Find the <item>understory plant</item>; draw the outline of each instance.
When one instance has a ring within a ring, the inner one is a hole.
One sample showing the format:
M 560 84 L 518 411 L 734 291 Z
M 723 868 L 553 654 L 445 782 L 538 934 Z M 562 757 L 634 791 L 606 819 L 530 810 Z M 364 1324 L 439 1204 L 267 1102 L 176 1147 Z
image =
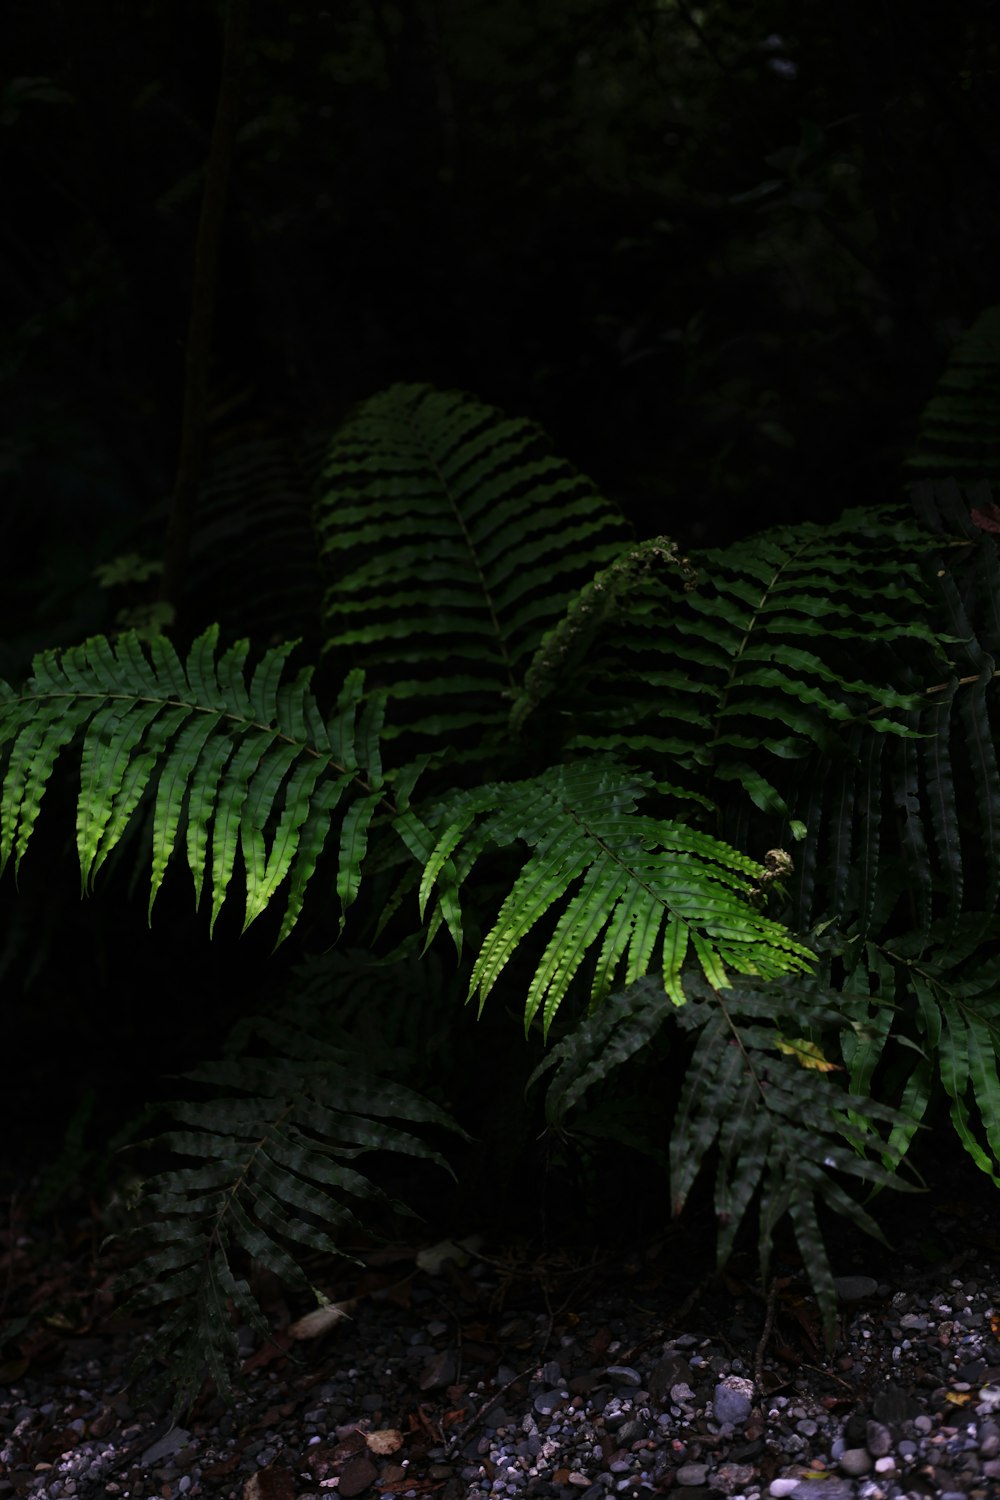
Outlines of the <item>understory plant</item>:
M 676 1093 L 648 1104 L 644 1144 L 669 1164 L 671 1207 L 679 1214 L 701 1174 L 711 1173 L 721 1261 L 753 1213 L 766 1278 L 777 1224 L 787 1216 L 832 1338 L 835 1296 L 821 1225 L 822 1204 L 877 1234 L 865 1197 L 893 1184 L 931 1104 L 942 1098 L 967 1153 L 997 1183 L 1000 1166 L 998 831 L 1000 804 L 993 660 L 1000 645 L 1000 565 L 989 497 L 939 477 L 918 481 L 907 499 L 684 556 L 667 536 L 635 539 L 615 506 L 551 451 L 540 431 L 463 395 L 404 384 L 361 404 L 327 443 L 304 517 L 291 516 L 289 534 L 317 537 L 318 618 L 302 626 L 319 647 L 312 661 L 282 632 L 298 585 L 243 600 L 258 646 L 213 623 L 187 643 L 129 629 L 38 655 L 28 681 L 0 689 L 0 864 L 21 867 L 52 779 L 77 773 L 76 841 L 85 891 L 117 850 L 144 851 L 150 917 L 171 865 L 186 867 L 210 930 L 229 903 L 283 944 L 307 912 L 323 946 L 346 943 L 302 967 L 282 1006 L 240 1022 L 223 1057 L 195 1068 L 165 1143 L 173 1163 L 145 1184 L 142 1251 L 128 1277 L 135 1301 L 160 1310 L 156 1356 L 169 1369 L 178 1411 L 197 1394 L 204 1368 L 228 1391 L 241 1322 L 266 1328 L 250 1272 L 260 1266 L 309 1293 L 308 1257 L 335 1254 L 385 1192 L 365 1158 L 448 1162 L 447 1140 L 462 1129 L 427 1064 L 414 1072 L 412 1049 L 373 1048 L 363 1022 L 370 997 L 404 989 L 418 1019 L 428 974 L 460 1004 L 504 1008 L 546 1048 L 532 1078 L 553 1134 L 635 1139 L 615 1084 L 667 1034 L 684 1067 Z M 226 454 L 203 503 L 206 528 L 234 505 L 253 536 L 255 489 L 273 454 Z

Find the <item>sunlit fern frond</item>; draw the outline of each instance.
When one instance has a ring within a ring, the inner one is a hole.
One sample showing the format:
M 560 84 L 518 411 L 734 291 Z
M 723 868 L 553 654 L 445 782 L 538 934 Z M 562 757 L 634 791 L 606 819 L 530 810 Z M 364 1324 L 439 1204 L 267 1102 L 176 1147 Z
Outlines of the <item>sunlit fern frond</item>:
M 0 698 L 0 737 L 5 759 L 0 807 L 0 867 L 21 865 L 58 757 L 79 741 L 80 789 L 77 801 L 77 842 L 84 890 L 129 829 L 146 794 L 153 798 L 150 911 L 174 852 L 183 846 L 199 902 L 207 885 L 213 928 L 240 857 L 245 881 L 245 929 L 283 888 L 287 897 L 278 941 L 288 934 L 300 914 L 307 885 L 329 840 L 339 839 L 337 890 L 344 911 L 357 894 L 370 823 L 384 797 L 379 745 L 381 700 L 364 701 L 361 674 L 348 676 L 334 714 L 324 719 L 309 688 L 308 668 L 289 678 L 285 668 L 294 643 L 271 649 L 249 673 L 247 642 L 237 642 L 216 658 L 218 631 L 213 626 L 195 641 L 184 663 L 163 636 L 145 646 L 130 632 L 112 642 L 97 636 L 81 646 L 38 656 L 31 679 L 17 691 L 4 684 Z
M 622 972 L 628 984 L 653 969 L 661 974 L 668 996 L 678 1005 L 685 1001 L 682 974 L 689 955 L 712 983 L 725 988 L 730 972 L 772 975 L 809 968 L 811 953 L 753 905 L 763 867 L 725 844 L 681 822 L 642 815 L 638 803 L 656 789 L 652 778 L 595 755 L 584 761 L 558 766 L 529 781 L 489 786 L 441 805 L 431 830 L 407 813 L 395 825 L 424 867 L 420 891 L 421 911 L 430 911 L 429 934 L 444 920 L 459 945 L 463 939 L 461 893 L 478 861 L 488 850 L 526 843 L 530 853 L 478 950 L 469 991 L 484 1003 L 514 953 L 548 917 L 551 930 L 523 1001 L 526 1028 L 539 1012 L 545 1033 L 574 978 L 589 958 L 594 959 L 590 980 L 591 1002 L 596 1005 L 612 990 Z

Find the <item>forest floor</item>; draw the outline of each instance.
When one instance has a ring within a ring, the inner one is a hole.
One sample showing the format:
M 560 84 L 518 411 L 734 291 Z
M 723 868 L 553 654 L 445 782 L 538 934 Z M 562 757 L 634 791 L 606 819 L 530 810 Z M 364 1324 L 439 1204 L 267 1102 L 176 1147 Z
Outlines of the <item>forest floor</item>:
M 257 1288 L 273 1334 L 267 1342 L 241 1329 L 242 1385 L 229 1409 L 207 1381 L 192 1410 L 173 1422 L 165 1400 L 127 1386 L 127 1369 L 139 1343 L 157 1337 L 152 1322 L 116 1312 L 114 1253 L 100 1251 L 105 1226 L 91 1213 L 43 1225 L 25 1220 L 16 1200 L 6 1205 L 0 1258 L 0 1498 L 233 1496 L 237 1500 L 316 1500 L 326 1494 L 477 1500 L 489 1496 L 595 1500 L 669 1493 L 679 1500 L 796 1495 L 802 1500 L 885 1500 L 905 1496 L 1000 1497 L 1000 1200 L 985 1180 L 959 1172 L 953 1190 L 897 1199 L 882 1214 L 894 1249 L 834 1232 L 830 1250 L 841 1296 L 836 1345 L 825 1348 L 817 1308 L 793 1252 L 776 1257 L 776 1279 L 765 1295 L 752 1257 L 737 1257 L 722 1275 L 713 1271 L 708 1225 L 679 1226 L 625 1248 L 481 1241 L 465 1254 L 418 1243 L 359 1247 L 359 1265 L 309 1268 L 317 1285 L 349 1315 L 318 1330 L 275 1284 Z

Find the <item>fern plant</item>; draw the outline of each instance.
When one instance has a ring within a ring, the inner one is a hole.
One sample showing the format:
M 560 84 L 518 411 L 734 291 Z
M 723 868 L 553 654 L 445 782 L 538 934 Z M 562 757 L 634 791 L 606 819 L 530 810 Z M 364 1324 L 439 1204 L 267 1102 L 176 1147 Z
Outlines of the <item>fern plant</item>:
M 359 407 L 334 438 L 314 505 L 325 584 L 323 677 L 344 681 L 325 698 L 286 642 L 257 655 L 208 628 L 186 650 L 128 633 L 40 655 L 28 682 L 0 693 L 0 866 L 22 864 L 60 757 L 80 764 L 76 839 L 85 890 L 123 841 L 145 833 L 152 909 L 172 857 L 183 855 L 211 927 L 239 888 L 244 924 L 273 919 L 276 943 L 336 896 L 339 919 L 374 956 L 453 948 L 468 1000 L 512 1002 L 527 1030 L 553 1042 L 541 1067 L 550 1127 L 571 1133 L 593 1097 L 668 1027 L 691 1058 L 679 1097 L 651 1124 L 679 1212 L 701 1169 L 713 1164 L 721 1256 L 755 1204 L 764 1269 L 777 1219 L 789 1214 L 830 1330 L 834 1296 L 816 1208 L 822 1202 L 875 1229 L 849 1183 L 862 1191 L 891 1184 L 937 1088 L 968 1151 L 995 1177 L 1000 1133 L 997 1027 L 981 956 L 996 937 L 994 828 L 1000 785 L 993 745 L 996 548 L 955 488 L 931 486 L 909 506 L 846 515 L 838 526 L 786 528 L 688 559 L 665 537 L 635 544 L 615 510 L 547 449 L 538 431 L 463 396 L 402 385 Z M 136 1295 L 164 1306 L 178 1403 L 191 1399 L 205 1363 L 225 1390 L 234 1319 L 260 1320 L 245 1268 L 254 1260 L 294 1280 L 297 1253 L 334 1252 L 359 1203 L 376 1192 L 362 1157 L 387 1150 L 439 1160 L 433 1137 L 455 1123 L 442 1108 L 360 1066 L 348 1037 L 306 1040 L 290 1016 L 260 1026 L 268 1067 L 239 1051 L 190 1075 L 215 1097 L 178 1104 L 168 1147 L 191 1160 L 148 1184 L 160 1244 L 135 1267 Z

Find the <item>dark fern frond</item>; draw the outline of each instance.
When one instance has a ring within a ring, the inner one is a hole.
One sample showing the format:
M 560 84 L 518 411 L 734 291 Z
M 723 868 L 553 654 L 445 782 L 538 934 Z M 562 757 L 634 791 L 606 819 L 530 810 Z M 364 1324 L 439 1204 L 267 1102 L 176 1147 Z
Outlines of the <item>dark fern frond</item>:
M 942 647 L 927 619 L 928 584 L 920 557 L 929 540 L 919 525 L 897 509 L 879 513 L 849 513 L 834 527 L 781 528 L 726 549 L 696 554 L 675 569 L 647 567 L 574 673 L 530 677 L 549 682 L 553 704 L 566 724 L 565 748 L 572 752 L 610 750 L 646 765 L 670 766 L 671 779 L 717 801 L 739 787 L 758 809 L 788 819 L 791 815 L 779 787 L 788 765 L 817 751 L 836 758 L 852 725 L 863 722 L 879 732 L 906 735 L 905 713 L 915 705 L 914 694 L 900 691 L 892 680 L 903 664 L 941 664 Z M 548 642 L 535 660 L 544 663 Z
M 946 368 L 922 414 L 920 443 L 907 466 L 912 474 L 927 477 L 954 477 L 1000 484 L 1000 305 L 986 310 L 954 346 Z
M 928 530 L 923 546 L 926 596 L 923 617 L 941 642 L 938 657 L 902 653 L 894 669 L 894 683 L 910 700 L 897 719 L 909 735 L 879 735 L 867 717 L 851 726 L 847 756 L 811 755 L 781 783 L 788 810 L 806 829 L 791 887 L 794 903 L 787 919 L 799 930 L 830 920 L 862 936 L 910 930 L 926 934 L 943 917 L 954 925 L 971 912 L 991 913 L 1000 894 L 1000 869 L 994 853 L 1000 833 L 1000 774 L 995 747 L 999 725 L 992 643 L 1000 634 L 992 592 L 1000 582 L 996 538 L 970 525 L 967 505 L 956 485 L 919 485 L 916 506 Z
M 334 438 L 325 472 L 326 490 L 316 509 L 324 563 L 331 575 L 324 606 L 327 651 L 345 653 L 399 704 L 389 732 L 405 727 L 426 749 L 474 752 L 485 736 L 501 740 L 511 699 L 543 635 L 582 583 L 620 551 L 628 534 L 619 513 L 579 473 L 551 454 L 547 439 L 531 422 L 510 419 L 468 396 L 401 384 L 364 403 Z
M 564 1130 L 568 1114 L 582 1104 L 589 1091 L 647 1047 L 672 1015 L 672 1007 L 664 1004 L 664 991 L 652 981 L 644 980 L 607 995 L 599 1006 L 575 1024 L 566 1036 L 549 1050 L 528 1081 L 529 1089 L 554 1067 L 555 1072 L 546 1091 L 545 1112 L 548 1126 L 557 1131 Z
M 820 1201 L 880 1239 L 878 1224 L 838 1179 L 869 1187 L 909 1187 L 897 1174 L 894 1150 L 872 1127 L 909 1127 L 909 1117 L 866 1096 L 848 1093 L 827 1069 L 829 1061 L 808 1035 L 846 1024 L 838 1009 L 788 984 L 741 983 L 719 996 L 696 976 L 690 981 L 691 1001 L 675 1015 L 679 1026 L 697 1038 L 681 1092 L 670 1139 L 671 1200 L 675 1214 L 681 1211 L 711 1149 L 714 1153 L 715 1203 L 719 1263 L 728 1259 L 738 1230 L 755 1198 L 759 1200 L 759 1244 L 762 1273 L 767 1280 L 775 1226 L 787 1211 L 818 1302 L 828 1343 L 833 1344 L 837 1297 L 815 1205 Z M 882 1161 L 868 1154 L 875 1146 Z
M 163 636 L 146 647 L 130 632 L 112 644 L 101 636 L 62 652 L 47 652 L 35 659 L 33 676 L 19 692 L 3 684 L 0 700 L 0 745 L 6 746 L 0 813 L 0 871 L 12 860 L 17 869 L 28 846 L 59 753 L 81 738 L 77 841 L 84 890 L 126 833 L 144 796 L 154 794 L 150 910 L 177 845 L 184 843 L 198 901 L 207 883 L 213 928 L 241 856 L 245 879 L 245 928 L 264 911 L 282 886 L 288 893 L 278 941 L 288 934 L 300 914 L 307 886 L 330 835 L 339 832 L 338 896 L 345 911 L 357 893 L 369 825 L 383 798 L 377 698 L 363 704 L 363 678 L 356 672 L 347 679 L 334 714 L 325 721 L 310 691 L 308 669 L 288 680 L 284 669 L 294 643 L 269 650 L 246 681 L 247 642 L 238 642 L 216 659 L 217 627 L 196 639 L 184 664 Z
M 282 1282 L 323 1303 L 300 1265 L 301 1256 L 343 1257 L 337 1236 L 358 1227 L 357 1206 L 386 1196 L 356 1165 L 370 1152 L 392 1152 L 446 1166 L 441 1154 L 411 1129 L 459 1130 L 446 1113 L 405 1086 L 382 1077 L 356 1050 L 263 1019 L 242 1031 L 226 1060 L 201 1066 L 184 1076 L 213 1090 L 208 1103 L 181 1101 L 168 1107 L 183 1128 L 165 1134 L 159 1143 L 189 1162 L 151 1178 L 143 1191 L 143 1225 L 135 1232 L 143 1258 L 123 1279 L 122 1290 L 132 1292 L 127 1308 L 157 1308 L 161 1321 L 157 1338 L 138 1355 L 133 1379 L 155 1363 L 164 1362 L 177 1416 L 192 1404 L 207 1370 L 223 1397 L 231 1398 L 239 1322 L 250 1323 L 265 1340 L 270 1333 L 247 1276 L 254 1264 L 273 1272 Z
M 239 431 L 231 435 L 215 435 L 208 470 L 199 493 L 196 530 L 193 536 L 188 587 L 193 596 L 211 600 L 212 613 L 227 634 L 249 634 L 255 642 L 267 643 L 294 638 L 318 639 L 323 584 L 312 514 L 315 481 L 309 458 L 292 439 L 280 435 Z

